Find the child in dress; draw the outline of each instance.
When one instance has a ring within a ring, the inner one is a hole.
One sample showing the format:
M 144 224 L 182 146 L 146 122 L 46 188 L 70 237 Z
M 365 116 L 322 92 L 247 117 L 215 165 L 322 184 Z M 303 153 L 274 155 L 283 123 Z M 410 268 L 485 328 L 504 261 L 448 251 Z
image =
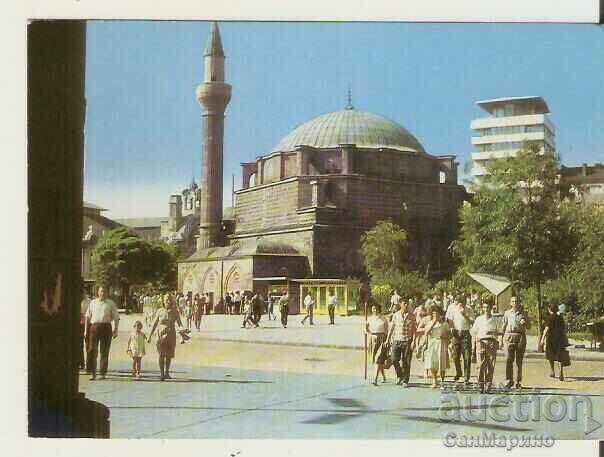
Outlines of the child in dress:
M 133 361 L 132 368 L 132 375 L 140 379 L 141 365 L 142 358 L 145 354 L 145 342 L 146 338 L 142 330 L 143 327 L 142 322 L 137 320 L 133 326 L 133 330 L 129 338 L 127 348 L 127 353 L 131 356 Z

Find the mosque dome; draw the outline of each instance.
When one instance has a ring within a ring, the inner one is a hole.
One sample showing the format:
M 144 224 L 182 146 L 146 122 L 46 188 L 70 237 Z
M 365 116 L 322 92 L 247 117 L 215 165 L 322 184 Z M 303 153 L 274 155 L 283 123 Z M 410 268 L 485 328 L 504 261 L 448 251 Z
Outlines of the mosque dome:
M 425 153 L 424 149 L 417 139 L 408 131 L 398 124 L 381 116 L 372 113 L 359 111 L 352 109 L 346 109 L 321 115 L 300 125 L 284 137 L 277 145 L 272 148 L 271 152 L 290 151 L 299 145 L 321 148 L 336 147 L 341 144 L 354 144 L 358 147 L 377 148 L 386 148 L 415 153 Z

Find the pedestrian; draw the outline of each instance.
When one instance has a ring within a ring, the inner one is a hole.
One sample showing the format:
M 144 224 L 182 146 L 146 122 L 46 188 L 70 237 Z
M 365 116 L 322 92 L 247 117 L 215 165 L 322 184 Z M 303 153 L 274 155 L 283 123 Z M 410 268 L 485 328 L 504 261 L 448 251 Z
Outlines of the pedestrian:
M 386 378 L 384 368 L 384 364 L 388 356 L 389 346 L 387 341 L 388 329 L 388 320 L 381 315 L 378 305 L 374 304 L 371 307 L 371 314 L 368 318 L 365 325 L 365 331 L 369 338 L 369 343 L 368 350 L 372 357 L 372 361 L 376 367 L 374 380 L 372 384 L 377 387 L 377 381 L 380 373 L 385 384 Z
M 90 302 L 86 315 L 86 327 L 89 329 L 85 337 L 89 338 L 89 342 L 91 346 L 90 357 L 91 380 L 95 380 L 97 372 L 97 357 L 100 349 L 100 380 L 105 379 L 108 367 L 108 362 L 111 343 L 112 338 L 116 338 L 118 334 L 119 321 L 120 319 L 117 306 L 114 301 L 108 298 L 105 287 L 100 286 L 97 293 L 98 297 Z M 112 321 L 114 326 L 112 331 Z
M 203 293 L 200 298 L 200 314 L 199 320 L 200 318 L 200 325 L 203 318 L 203 315 L 207 314 L 207 294 Z
M 171 361 L 175 357 L 176 337 L 176 330 L 175 326 L 177 323 L 182 330 L 183 328 L 179 313 L 173 298 L 169 293 L 164 296 L 164 306 L 157 311 L 156 317 L 150 332 L 147 342 L 151 343 L 153 333 L 157 330 L 157 341 L 156 345 L 158 353 L 158 360 L 160 371 L 160 381 L 167 379 L 171 379 L 170 372 Z
M 80 304 L 80 353 L 79 368 L 84 369 L 88 372 L 90 372 L 90 358 L 89 353 L 90 345 L 88 340 L 86 337 L 88 330 L 89 324 L 87 324 L 86 315 L 90 304 L 90 300 L 86 291 L 83 291 L 83 295 Z
M 200 331 L 202 308 L 201 297 L 200 299 L 199 293 L 196 293 L 193 300 L 193 318 L 195 327 L 197 331 Z
M 242 303 L 243 308 L 242 312 L 243 316 L 242 328 L 245 328 L 248 323 L 252 326 L 256 327 L 260 326 L 254 321 L 253 315 L 253 311 L 252 300 L 244 293 Z
M 145 348 L 146 335 L 142 331 L 143 325 L 141 321 L 138 320 L 134 322 L 132 334 L 131 332 L 127 345 L 127 352 L 131 357 L 133 362 L 132 365 L 132 375 L 139 379 L 141 376 L 141 367 L 142 357 L 146 355 Z
M 327 307 L 330 321 L 329 325 L 335 325 L 335 312 L 337 300 L 335 293 L 332 289 L 328 292 L 327 301 Z
M 550 378 L 556 378 L 555 369 L 555 362 L 560 362 L 560 371 L 559 380 L 564 382 L 564 375 L 563 368 L 570 365 L 570 359 L 567 348 L 569 344 L 566 331 L 564 320 L 561 314 L 558 314 L 558 307 L 552 304 L 548 305 L 548 315 L 540 344 L 545 346 L 545 357 L 548 361 L 550 366 Z
M 308 318 L 310 321 L 310 325 L 314 325 L 313 320 L 313 313 L 314 301 L 311 295 L 310 290 L 308 290 L 306 295 L 304 299 L 304 306 L 306 314 L 304 318 L 302 319 L 301 323 L 303 326 Z
M 433 301 L 429 299 L 428 298 L 424 304 L 421 303 L 416 307 L 414 311 L 414 315 L 416 320 L 416 322 L 419 326 L 420 321 L 427 315 L 428 315 L 428 310 L 433 303 Z
M 212 311 L 212 305 L 210 293 L 206 292 L 203 297 L 203 314 L 205 315 L 209 315 Z
M 398 294 L 397 290 L 394 290 L 391 292 L 390 303 L 389 311 L 390 315 L 390 320 L 392 320 L 392 318 L 393 314 L 397 312 L 399 309 L 399 303 L 401 298 Z
M 451 354 L 454 362 L 455 370 L 454 382 L 458 382 L 463 375 L 464 378 L 464 386 L 470 385 L 471 364 L 472 350 L 472 338 L 470 330 L 474 321 L 474 316 L 472 311 L 465 300 L 461 296 L 455 305 L 450 306 L 446 313 L 447 320 L 451 329 Z M 463 373 L 461 362 L 463 356 Z
M 230 292 L 227 292 L 227 293 L 224 300 L 225 306 L 225 310 L 226 314 L 230 315 L 233 314 L 233 303 L 232 296 Z
M 425 359 L 425 353 L 428 343 L 428 338 L 425 332 L 427 326 L 431 320 L 431 312 L 430 314 L 431 307 L 425 307 L 424 311 L 415 314 L 417 327 L 416 332 L 416 342 L 415 346 L 416 358 L 424 363 Z M 430 377 L 430 369 L 424 369 L 424 379 L 427 381 Z
M 258 327 L 261 319 L 263 306 L 263 301 L 261 296 L 259 293 L 255 293 L 251 298 L 252 314 L 252 318 L 256 327 Z
M 185 315 L 186 301 L 184 294 L 180 293 L 178 295 L 178 305 L 179 313 L 181 313 L 181 315 Z
M 279 309 L 281 321 L 283 328 L 287 328 L 289 309 L 288 302 L 289 300 L 287 291 L 285 291 L 285 292 L 279 299 Z
M 185 309 L 186 327 L 189 331 L 190 330 L 192 325 L 194 312 L 193 307 L 193 301 L 192 299 L 189 295 L 186 300 Z
M 411 363 L 414 347 L 416 331 L 417 327 L 413 311 L 406 300 L 401 299 L 398 306 L 398 311 L 393 314 L 387 340 L 391 347 L 391 351 L 392 361 L 398 378 L 397 384 L 408 388 L 411 369 Z
M 510 309 L 504 312 L 503 321 L 503 334 L 502 343 L 505 342 L 506 362 L 506 387 L 514 387 L 513 366 L 515 362 L 517 369 L 515 387 L 519 389 L 522 387 L 522 365 L 526 347 L 526 327 L 527 319 L 521 308 L 516 296 L 512 296 L 510 300 Z
M 242 299 L 240 291 L 237 291 L 234 298 L 235 312 L 236 314 L 240 314 L 242 309 L 241 307 L 242 303 Z
M 278 299 L 278 298 L 273 291 L 273 294 L 269 297 L 268 302 L 268 309 L 267 311 L 269 322 L 272 318 L 272 320 L 276 320 L 276 316 L 274 312 L 275 304 L 277 303 Z
M 424 356 L 424 365 L 426 369 L 429 369 L 432 377 L 432 388 L 438 388 L 438 377 L 440 374 L 440 381 L 444 384 L 445 375 L 446 371 L 449 367 L 449 362 L 448 343 L 450 336 L 450 328 L 445 318 L 443 310 L 439 307 L 431 307 L 431 318 L 427 325 L 425 332 L 428 341 Z
M 482 305 L 482 314 L 475 319 L 470 332 L 477 342 L 480 359 L 478 378 L 479 387 L 481 393 L 488 393 L 492 385 L 498 347 L 497 327 L 498 321 L 492 314 L 492 307 L 486 300 Z

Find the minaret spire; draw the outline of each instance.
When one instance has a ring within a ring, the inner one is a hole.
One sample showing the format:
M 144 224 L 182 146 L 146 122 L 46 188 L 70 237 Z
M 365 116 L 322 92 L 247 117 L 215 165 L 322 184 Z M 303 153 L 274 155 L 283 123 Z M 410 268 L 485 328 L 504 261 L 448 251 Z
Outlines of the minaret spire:
M 201 189 L 200 214 L 200 231 L 197 243 L 197 250 L 221 245 L 223 241 L 222 231 L 223 181 L 223 148 L 224 126 L 224 113 L 231 96 L 231 86 L 225 82 L 224 62 L 225 58 L 222 46 L 218 24 L 213 21 L 204 54 L 204 72 L 203 81 L 197 88 L 196 93 L 197 99 L 203 109 L 202 116 L 202 124 L 203 136 L 200 185 Z
M 347 97 L 347 101 L 346 110 L 353 110 L 354 108 L 354 106 L 352 104 L 352 94 L 350 85 L 348 86 Z
M 219 30 L 217 22 L 213 21 L 211 26 L 211 30 L 208 39 L 204 52 L 204 56 L 211 55 L 224 57 L 224 53 L 223 49 Z

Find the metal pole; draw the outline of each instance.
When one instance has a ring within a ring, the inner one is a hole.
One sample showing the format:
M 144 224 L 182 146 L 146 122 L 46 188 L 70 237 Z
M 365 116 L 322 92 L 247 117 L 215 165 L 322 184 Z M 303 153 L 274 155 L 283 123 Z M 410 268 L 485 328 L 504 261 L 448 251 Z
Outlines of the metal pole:
M 367 377 L 368 353 L 367 355 L 368 349 L 367 334 L 368 333 L 364 332 L 364 378 L 366 381 Z M 368 314 L 368 310 L 367 301 L 365 301 L 364 306 L 364 310 L 365 322 L 367 322 Z

